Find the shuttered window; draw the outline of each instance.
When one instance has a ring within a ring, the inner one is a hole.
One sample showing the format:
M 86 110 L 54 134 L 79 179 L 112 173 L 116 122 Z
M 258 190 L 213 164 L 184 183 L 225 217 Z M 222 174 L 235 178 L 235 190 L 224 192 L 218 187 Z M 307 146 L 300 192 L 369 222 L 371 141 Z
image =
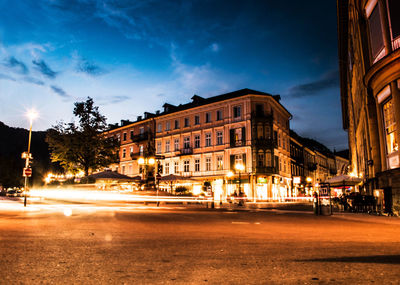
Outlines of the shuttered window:
M 380 53 L 384 46 L 380 16 L 380 12 L 379 5 L 378 3 L 373 10 L 368 20 L 369 29 L 370 33 L 370 38 L 371 50 L 373 59 L 375 59 L 379 54 Z

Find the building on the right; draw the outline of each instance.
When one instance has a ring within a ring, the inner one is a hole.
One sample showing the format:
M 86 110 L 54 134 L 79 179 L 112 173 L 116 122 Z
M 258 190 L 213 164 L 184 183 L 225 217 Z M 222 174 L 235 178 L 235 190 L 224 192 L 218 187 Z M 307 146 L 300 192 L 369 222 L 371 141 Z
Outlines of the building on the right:
M 386 211 L 400 211 L 400 177 L 399 148 L 398 143 L 400 128 L 396 125 L 400 124 L 400 0 L 337 0 L 339 59 L 340 80 L 343 126 L 348 132 L 350 155 L 350 170 L 353 175 L 363 179 L 363 184 L 359 190 L 368 194 L 378 193 L 377 189 L 383 189 Z

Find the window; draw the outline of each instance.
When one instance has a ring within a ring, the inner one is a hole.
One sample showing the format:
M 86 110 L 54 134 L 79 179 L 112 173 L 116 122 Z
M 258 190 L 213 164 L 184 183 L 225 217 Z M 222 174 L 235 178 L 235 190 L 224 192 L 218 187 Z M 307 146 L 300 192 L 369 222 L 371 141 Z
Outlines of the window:
M 278 156 L 279 166 L 279 171 L 282 171 L 282 161 Z
M 170 174 L 170 167 L 168 166 L 170 166 L 169 162 L 166 162 L 165 165 L 165 174 Z
M 174 129 L 179 129 L 179 120 L 175 120 L 174 123 Z
M 162 143 L 160 140 L 158 143 L 157 141 L 156 152 L 158 154 L 162 152 L 161 147 L 162 147 Z
M 184 121 L 184 127 L 189 127 L 189 118 L 185 118 Z
M 222 131 L 218 131 L 216 134 L 217 141 L 217 145 L 222 145 L 223 143 L 223 135 Z
M 162 132 L 162 125 L 163 124 L 159 123 L 157 129 L 158 132 Z
M 211 157 L 206 157 L 206 163 L 205 161 L 206 165 L 205 164 L 206 168 L 205 166 L 206 170 L 207 171 L 211 171 Z
M 243 155 L 241 154 L 236 154 L 234 158 L 234 165 L 239 164 L 243 164 Z
M 266 154 L 266 166 L 270 167 L 271 165 L 272 167 L 272 163 L 271 159 L 272 157 L 271 155 L 271 151 L 267 151 Z
M 205 146 L 207 147 L 211 146 L 211 133 L 206 133 L 205 136 Z
M 389 13 L 388 13 L 390 25 L 391 29 L 392 41 L 398 41 L 396 45 L 395 42 L 393 42 L 393 50 L 398 49 L 400 46 L 400 18 L 398 14 L 398 11 L 400 11 L 400 1 L 396 0 L 388 0 L 388 7 Z
M 178 151 L 179 149 L 179 139 L 174 139 L 174 151 Z
M 238 118 L 241 117 L 241 106 L 234 106 L 233 109 L 233 116 L 234 118 Z
M 245 145 L 246 140 L 245 137 L 245 127 L 241 128 L 231 129 L 230 132 L 230 146 L 232 147 L 241 146 Z
M 201 116 L 197 115 L 195 117 L 195 122 L 194 123 L 195 125 L 199 125 L 200 123 L 200 117 Z
M 222 120 L 222 110 L 218 110 L 216 113 L 216 119 L 217 121 Z
M 140 155 L 143 155 L 144 149 L 143 145 L 140 145 L 139 147 L 139 151 Z
M 184 172 L 187 172 L 185 173 L 189 172 L 190 161 L 188 160 L 184 160 Z
M 177 174 L 179 173 L 179 164 L 176 160 L 174 163 L 174 173 Z
M 379 4 L 377 4 L 370 15 L 368 19 L 369 30 L 370 34 L 370 41 L 372 56 L 374 60 L 378 59 L 378 56 L 384 47 L 384 44 L 382 32 L 382 27 L 380 17 L 380 11 Z
M 281 147 L 282 147 L 281 136 L 280 132 L 279 134 L 278 132 L 278 146 Z
M 195 135 L 194 138 L 194 147 L 196 148 L 200 148 L 200 135 Z
M 144 127 L 140 127 L 140 134 L 144 134 Z
M 286 160 L 283 161 L 284 170 L 282 170 L 286 173 L 287 168 L 286 165 Z
M 132 140 L 134 135 L 134 131 L 132 129 L 130 132 L 130 139 Z
M 166 153 L 170 152 L 170 142 L 168 139 L 165 143 L 165 151 Z
M 266 166 L 265 165 L 264 162 L 265 160 L 264 153 L 260 152 L 259 154 L 258 152 L 257 159 L 257 166 L 262 167 Z
M 385 129 L 385 133 L 387 150 L 387 154 L 390 154 L 398 150 L 398 143 L 396 131 L 396 124 L 394 114 L 393 100 L 392 98 L 387 101 L 387 102 L 383 104 L 383 113 Z
M 170 122 L 168 122 L 170 121 L 166 122 L 166 126 L 165 129 L 166 131 L 170 131 Z
M 218 155 L 216 158 L 217 164 L 217 170 L 223 170 L 223 157 L 222 155 Z
M 263 125 L 261 124 L 260 123 L 257 127 L 257 138 L 260 139 L 264 138 Z
M 120 134 L 118 132 L 117 136 L 117 140 L 120 141 L 121 137 L 120 139 Z
M 122 166 L 122 174 L 125 174 L 125 166 Z
M 123 134 L 123 141 L 126 141 L 127 139 L 127 134 L 125 131 Z
M 271 138 L 270 127 L 269 126 L 265 126 L 265 137 L 266 139 L 270 139 Z
M 286 149 L 286 139 L 284 135 L 285 134 L 282 134 L 283 148 L 284 149 Z
M 131 145 L 130 150 L 130 155 L 134 154 L 133 153 L 133 147 Z
M 188 136 L 186 137 L 184 137 L 184 147 L 183 145 L 184 149 L 186 149 L 190 148 L 190 137 Z
M 195 159 L 194 161 L 195 167 L 195 171 L 198 172 L 200 171 L 200 159 Z
M 263 105 L 261 104 L 256 104 L 256 115 L 259 116 L 263 116 L 264 114 Z
M 209 112 L 208 111 L 205 115 L 205 122 L 207 123 L 211 122 L 211 113 Z
M 124 147 L 122 154 L 122 158 L 125 158 L 126 156 L 126 150 Z

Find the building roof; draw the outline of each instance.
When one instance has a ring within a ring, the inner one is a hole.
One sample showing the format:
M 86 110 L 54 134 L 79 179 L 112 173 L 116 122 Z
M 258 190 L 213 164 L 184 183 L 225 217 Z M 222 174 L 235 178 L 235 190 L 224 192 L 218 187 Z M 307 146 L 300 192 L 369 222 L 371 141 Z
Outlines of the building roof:
M 118 126 L 118 124 L 109 124 L 109 131 L 123 127 L 143 121 L 148 119 L 157 117 L 173 113 L 190 109 L 196 107 L 214 103 L 222 101 L 240 97 L 248 95 L 260 95 L 267 96 L 272 98 L 292 117 L 291 113 L 280 103 L 281 95 L 274 95 L 267 93 L 246 88 L 239 90 L 215 96 L 207 98 L 204 98 L 200 96 L 195 94 L 192 98 L 192 102 L 187 103 L 178 105 L 178 106 L 167 103 L 163 104 L 164 111 L 162 112 L 157 111 L 156 113 L 145 112 L 145 118 L 142 120 L 142 116 L 138 116 L 137 120 L 132 122 L 127 120 L 121 120 L 121 126 Z
M 280 103 L 280 95 L 274 95 L 267 93 L 246 88 L 239 90 L 219 95 L 207 98 L 204 98 L 198 95 L 195 95 L 191 98 L 192 102 L 175 106 L 166 102 L 163 106 L 165 111 L 159 114 L 164 115 L 193 108 L 196 107 L 218 102 L 243 96 L 250 95 L 260 95 L 272 97 L 289 115 L 291 115 L 289 111 Z

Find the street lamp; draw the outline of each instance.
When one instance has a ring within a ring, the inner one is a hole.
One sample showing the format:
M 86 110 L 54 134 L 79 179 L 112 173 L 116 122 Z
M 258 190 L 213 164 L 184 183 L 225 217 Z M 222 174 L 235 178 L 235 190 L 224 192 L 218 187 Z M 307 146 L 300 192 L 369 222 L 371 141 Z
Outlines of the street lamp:
M 38 113 L 34 110 L 32 109 L 27 112 L 27 117 L 29 118 L 30 124 L 29 134 L 28 145 L 28 149 L 26 154 L 24 156 L 24 153 L 22 157 L 26 159 L 25 163 L 24 174 L 25 179 L 24 184 L 24 207 L 26 207 L 27 201 L 27 192 L 28 178 L 31 174 L 32 172 L 29 166 L 30 159 L 32 159 L 32 156 L 30 152 L 31 143 L 32 129 L 33 120 L 38 116 Z
M 239 191 L 238 195 L 240 200 L 239 201 L 239 205 L 243 205 L 243 202 L 241 198 L 242 197 L 241 186 L 241 173 L 245 168 L 245 166 L 241 163 L 237 163 L 235 164 L 235 168 L 238 172 L 239 174 L 239 188 L 238 193 Z

